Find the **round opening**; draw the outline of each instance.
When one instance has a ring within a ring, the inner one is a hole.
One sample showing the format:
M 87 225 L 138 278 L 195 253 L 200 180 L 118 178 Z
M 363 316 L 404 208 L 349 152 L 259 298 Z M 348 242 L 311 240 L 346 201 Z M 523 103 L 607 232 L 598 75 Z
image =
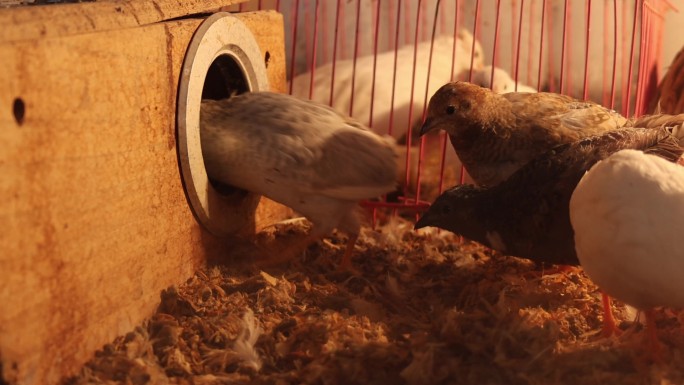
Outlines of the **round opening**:
M 177 110 L 177 138 L 179 163 L 183 185 L 189 205 L 195 217 L 202 226 L 213 234 L 221 236 L 254 230 L 254 215 L 260 196 L 210 180 L 206 172 L 201 146 L 199 120 L 202 99 L 224 99 L 244 92 L 269 90 L 263 56 L 251 32 L 241 21 L 228 13 L 220 12 L 210 16 L 199 26 L 190 43 L 184 59 L 179 86 Z
M 229 55 L 224 54 L 217 57 L 210 66 L 207 72 L 202 93 L 202 99 L 220 100 L 249 91 L 249 85 L 243 71 L 235 60 Z
M 244 73 L 237 62 L 229 55 L 225 54 L 217 57 L 212 63 L 208 69 L 202 92 L 202 99 L 206 99 L 217 100 L 229 98 L 249 91 L 249 85 Z M 237 205 L 247 203 L 238 201 L 243 199 L 248 195 L 247 191 L 232 186 L 213 179 L 207 174 L 210 183 L 214 190 L 228 199 L 233 199 L 231 203 Z

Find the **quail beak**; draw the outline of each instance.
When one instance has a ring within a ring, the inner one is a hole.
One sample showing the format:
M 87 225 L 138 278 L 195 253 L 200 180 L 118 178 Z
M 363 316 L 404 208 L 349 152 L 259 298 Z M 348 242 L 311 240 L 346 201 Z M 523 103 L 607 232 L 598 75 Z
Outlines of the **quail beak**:
M 435 127 L 434 120 L 431 118 L 426 118 L 421 127 L 419 132 L 419 136 L 422 136 L 436 128 Z
M 415 224 L 414 226 L 414 230 L 417 230 L 426 227 L 432 226 L 431 221 L 431 215 L 429 212 L 425 212 L 421 217 Z

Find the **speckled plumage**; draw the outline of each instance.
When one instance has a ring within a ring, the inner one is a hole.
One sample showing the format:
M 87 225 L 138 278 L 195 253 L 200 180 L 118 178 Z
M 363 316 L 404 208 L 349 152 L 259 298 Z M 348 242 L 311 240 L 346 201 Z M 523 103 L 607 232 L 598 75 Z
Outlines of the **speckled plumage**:
M 631 120 L 628 124 L 629 126 L 649 128 L 665 128 L 676 131 L 681 130 L 681 126 L 684 125 L 684 113 L 676 115 L 663 114 L 645 115 Z
M 323 235 L 336 228 L 355 236 L 360 227 L 355 208 L 359 200 L 376 197 L 393 190 L 397 179 L 397 157 L 392 138 L 377 135 L 359 123 L 324 105 L 283 94 L 263 92 L 245 94 L 222 100 L 206 100 L 202 102 L 200 118 L 203 155 L 208 176 L 212 179 L 269 197 L 292 208 L 312 221 L 316 233 Z
M 505 181 L 493 187 L 466 185 L 457 186 L 443 193 L 420 219 L 415 227 L 436 226 L 464 236 L 507 254 L 547 263 L 573 265 L 578 263 L 573 240 L 573 233 L 569 218 L 569 203 L 572 192 L 584 173 L 595 163 L 622 149 L 635 149 L 659 155 L 671 161 L 677 160 L 684 150 L 679 145 L 676 138 L 666 131 L 638 128 L 624 128 L 556 147 L 527 164 Z
M 453 82 L 443 86 L 431 97 L 425 122 L 421 130 L 422 134 L 435 129 L 442 129 L 446 131 L 455 150 L 468 172 L 478 184 L 492 186 L 501 182 L 531 160 L 557 145 L 572 142 L 624 126 L 627 120 L 615 112 L 592 102 L 582 101 L 563 95 L 551 93 L 508 93 L 499 95 L 486 88 L 464 82 Z

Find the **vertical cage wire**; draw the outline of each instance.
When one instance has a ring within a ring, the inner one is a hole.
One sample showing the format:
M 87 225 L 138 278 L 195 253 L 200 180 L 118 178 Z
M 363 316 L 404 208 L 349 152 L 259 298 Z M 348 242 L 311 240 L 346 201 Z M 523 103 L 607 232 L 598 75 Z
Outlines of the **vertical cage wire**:
M 560 2 L 545 0 L 478 0 L 469 2 L 458 0 L 338 0 L 334 2 L 319 0 L 252 0 L 225 9 L 234 13 L 274 8 L 284 14 L 286 42 L 288 89 L 291 94 L 319 101 L 355 117 L 378 133 L 393 136 L 405 150 L 402 196 L 391 201 L 369 202 L 369 206 L 421 210 L 447 186 L 468 181 L 462 166 L 455 170 L 448 169 L 455 161 L 443 132 L 435 140 L 415 137 L 414 131 L 424 118 L 429 97 L 444 83 L 457 80 L 471 81 L 487 65 L 493 66 L 487 74 L 488 86 L 495 90 L 495 67 L 508 72 L 516 90 L 526 84 L 539 91 L 557 92 L 603 104 L 628 116 L 643 114 L 656 88 L 662 53 L 663 16 L 673 6 L 666 0 L 593 0 Z M 427 176 L 434 178 L 435 191 L 424 191 Z M 505 44 L 500 44 L 501 31 L 510 31 Z M 436 162 L 429 161 L 436 152 Z

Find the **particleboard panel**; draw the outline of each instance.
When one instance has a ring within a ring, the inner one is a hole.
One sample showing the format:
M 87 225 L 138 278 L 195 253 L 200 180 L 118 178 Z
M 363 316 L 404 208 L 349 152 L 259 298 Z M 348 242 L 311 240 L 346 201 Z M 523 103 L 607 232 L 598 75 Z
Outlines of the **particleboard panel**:
M 0 44 L 0 176 L 0 246 L 0 359 L 4 381 L 14 384 L 52 384 L 78 369 L 96 350 L 152 314 L 163 288 L 183 281 L 210 257 L 223 255 L 228 246 L 201 230 L 193 217 L 186 200 L 180 178 L 175 139 L 175 110 L 179 73 L 188 43 L 201 18 L 157 23 L 139 27 L 51 38 L 25 39 Z M 285 70 L 282 17 L 272 11 L 266 15 L 245 14 L 240 16 L 256 31 L 260 48 L 270 52 L 269 76 L 273 90 L 284 91 Z M 260 205 L 254 229 L 284 216 L 287 210 L 273 203 Z M 26 106 L 21 125 L 15 118 L 13 106 L 19 98 Z
M 272 89 L 282 92 L 287 92 L 286 63 L 284 33 L 283 24 L 276 25 L 269 28 L 262 27 L 268 25 L 273 18 L 274 11 L 262 11 L 260 12 L 248 12 L 241 14 L 246 16 L 242 20 L 253 33 L 264 55 L 268 72 L 268 79 Z M 279 29 L 278 33 L 273 33 L 274 28 Z M 278 47 L 275 51 L 268 47 Z M 271 70 L 271 66 L 279 70 Z

